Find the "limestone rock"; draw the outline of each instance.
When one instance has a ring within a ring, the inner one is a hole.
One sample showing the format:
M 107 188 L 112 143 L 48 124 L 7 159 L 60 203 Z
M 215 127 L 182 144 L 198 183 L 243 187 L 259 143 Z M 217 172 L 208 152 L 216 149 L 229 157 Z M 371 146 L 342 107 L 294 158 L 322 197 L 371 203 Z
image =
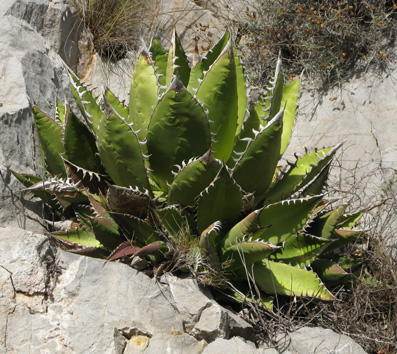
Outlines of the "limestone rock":
M 177 278 L 168 275 L 158 279 L 151 278 L 125 264 L 93 259 L 59 250 L 55 252 L 48 237 L 18 229 L 0 228 L 0 351 L 18 353 L 60 352 L 65 353 L 85 353 L 90 352 L 117 353 L 244 353 L 275 354 L 275 350 L 270 348 L 255 348 L 252 327 L 237 315 L 217 304 L 207 292 L 203 293 L 194 280 Z M 349 338 L 321 328 L 303 328 L 290 335 L 289 353 L 312 353 L 312 346 L 325 353 L 336 349 L 343 353 L 363 353 L 360 347 Z
M 196 324 L 192 332 L 195 337 L 199 339 L 203 339 L 209 343 L 213 342 L 216 338 L 229 338 L 229 329 L 227 325 L 227 314 L 220 307 L 215 305 L 207 308 L 201 314 L 199 322 Z
M 0 54 L 0 117 L 0 170 L 5 181 L 0 177 L 0 225 L 37 228 L 37 224 L 32 223 L 21 213 L 24 208 L 32 209 L 40 215 L 42 210 L 27 196 L 21 195 L 22 203 L 15 207 L 16 197 L 20 197 L 21 184 L 12 177 L 8 168 L 24 173 L 34 173 L 39 174 L 41 170 L 41 159 L 37 144 L 31 110 L 33 102 L 37 103 L 43 111 L 53 116 L 55 100 L 58 96 L 61 101 L 70 100 L 69 81 L 64 63 L 60 57 L 51 47 L 51 43 L 38 33 L 38 29 L 45 30 L 45 23 L 41 15 L 45 10 L 49 8 L 48 1 L 26 1 L 8 0 L 0 3 L 0 45 L 2 49 Z
M 290 345 L 288 349 L 292 354 L 310 354 L 314 353 L 323 354 L 333 353 L 348 354 L 365 354 L 366 352 L 356 343 L 350 338 L 344 335 L 340 335 L 329 329 L 304 327 L 290 334 Z
M 175 301 L 179 311 L 189 322 L 184 325 L 189 331 L 198 322 L 203 311 L 212 305 L 213 302 L 211 293 L 202 288 L 202 292 L 197 292 L 198 286 L 197 282 L 193 279 L 188 279 L 190 278 L 183 279 L 165 275 L 164 277 L 167 284 L 169 285 L 172 296 Z M 194 295 L 194 301 L 191 301 L 193 297 Z
M 50 240 L 45 236 L 34 234 L 31 232 L 20 229 L 12 229 L 0 227 L 0 263 L 2 270 L 3 279 L 6 279 L 4 271 L 9 272 L 8 276 L 12 283 L 13 292 L 12 297 L 9 291 L 5 292 L 6 297 L 10 298 L 15 297 L 17 293 L 21 299 L 24 294 L 27 300 L 38 295 L 44 296 L 49 285 L 48 272 L 48 268 L 55 260 L 54 249 L 50 244 Z
M 257 350 L 254 344 L 249 342 L 245 342 L 245 341 L 238 337 L 234 337 L 228 340 L 221 338 L 216 339 L 215 341 L 211 343 L 204 349 L 203 354 L 231 354 L 229 353 L 238 354 L 253 354 L 257 353 L 259 354 L 264 352 L 261 349 Z
M 130 339 L 127 345 L 123 354 L 136 354 L 140 353 L 151 354 L 165 353 L 186 354 L 197 354 L 202 353 L 206 345 L 205 341 L 198 341 L 193 337 L 187 334 L 180 334 L 172 335 L 158 334 L 149 339 L 146 345 L 141 349 Z
M 218 338 L 223 338 L 228 339 L 235 336 L 239 336 L 254 342 L 255 338 L 252 326 L 232 312 L 220 306 L 214 302 L 211 302 L 210 306 L 206 307 L 202 312 L 199 320 L 195 325 L 191 333 L 193 335 L 198 339 L 203 339 L 208 343 L 212 342 Z
M 82 353 L 92 350 L 105 353 L 120 353 L 125 349 L 132 352 L 156 353 L 160 347 L 165 346 L 174 352 L 202 352 L 208 341 L 227 336 L 232 332 L 236 335 L 252 334 L 252 328 L 236 315 L 216 304 L 212 298 L 203 293 L 194 281 L 189 279 L 178 279 L 169 275 L 161 279 L 153 279 L 125 264 L 104 261 L 81 256 L 60 250 L 55 254 L 49 238 L 19 229 L 0 228 L 0 309 L 1 323 L 5 323 L 0 328 L 0 343 L 4 343 L 4 349 L 8 352 L 38 352 L 42 350 Z M 222 333 L 216 329 L 212 330 L 208 321 L 212 318 L 216 319 L 213 326 L 224 329 Z M 196 332 L 202 337 L 197 339 L 191 333 L 190 327 L 197 325 Z M 188 308 L 188 303 L 200 305 Z
M 82 74 L 81 62 L 86 63 L 87 59 L 83 54 L 87 54 L 86 49 L 84 45 L 84 41 L 87 34 L 76 10 L 61 0 L 49 2 L 48 0 L 15 0 L 5 14 L 22 20 L 31 26 L 36 32 L 42 36 L 49 48 L 59 55 L 68 67 L 79 74 Z

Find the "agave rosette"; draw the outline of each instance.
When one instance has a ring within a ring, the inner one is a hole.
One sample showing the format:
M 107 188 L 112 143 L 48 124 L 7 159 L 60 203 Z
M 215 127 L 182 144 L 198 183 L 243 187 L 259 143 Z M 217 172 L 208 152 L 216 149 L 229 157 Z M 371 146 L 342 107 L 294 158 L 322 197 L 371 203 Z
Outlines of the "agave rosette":
M 341 144 L 307 153 L 285 168 L 280 168 L 279 164 L 290 140 L 296 113 L 300 78 L 285 85 L 280 61 L 264 96 L 250 109 L 243 68 L 232 42 L 230 33 L 226 32 L 217 44 L 191 67 L 175 32 L 168 54 L 155 38 L 149 48 L 143 48 L 137 60 L 131 84 L 129 105 L 119 101 L 109 89 L 98 98 L 71 73 L 71 89 L 80 113 L 79 117 L 57 100 L 55 120 L 51 118 L 34 106 L 33 112 L 46 170 L 46 179 L 13 172 L 29 191 L 41 198 L 64 219 L 69 218 L 75 222 L 68 230 L 52 232 L 54 236 L 93 254 L 97 251 L 106 252 L 111 260 L 134 255 L 146 255 L 155 261 L 165 260 L 174 248 L 172 238 L 188 225 L 190 232 L 198 238 L 197 251 L 205 261 L 202 266 L 209 264 L 215 268 L 227 262 L 230 280 L 237 283 L 253 278 L 263 293 L 314 297 L 326 300 L 335 299 L 324 284 L 336 278 L 344 279 L 348 273 L 338 266 L 330 256 L 332 251 L 357 237 L 361 232 L 350 230 L 360 215 L 344 216 L 345 206 L 330 211 L 322 195 L 331 161 Z

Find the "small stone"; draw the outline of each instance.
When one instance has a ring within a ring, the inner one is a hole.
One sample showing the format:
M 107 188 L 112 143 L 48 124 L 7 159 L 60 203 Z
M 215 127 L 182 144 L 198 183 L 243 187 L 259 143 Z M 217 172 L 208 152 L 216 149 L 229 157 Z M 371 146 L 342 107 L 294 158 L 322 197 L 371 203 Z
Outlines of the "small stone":
M 150 338 L 146 336 L 141 335 L 137 335 L 130 338 L 129 343 L 139 350 L 145 350 L 148 346 Z
M 318 327 L 310 328 L 312 327 L 304 327 L 290 334 L 290 344 L 288 349 L 291 353 L 298 354 L 309 354 L 313 353 L 324 354 L 332 353 L 345 354 L 365 354 L 366 352 L 355 342 L 348 336 L 338 334 L 329 329 L 325 329 Z
M 205 309 L 202 313 L 199 321 L 194 327 L 191 333 L 194 337 L 200 340 L 203 339 L 207 342 L 210 343 L 219 338 L 229 338 L 228 315 L 219 305 L 214 305 Z
M 252 343 L 247 343 L 242 339 L 238 337 L 234 337 L 228 340 L 222 338 L 218 338 L 207 346 L 203 352 L 203 354 L 259 354 L 260 352 L 255 347 Z

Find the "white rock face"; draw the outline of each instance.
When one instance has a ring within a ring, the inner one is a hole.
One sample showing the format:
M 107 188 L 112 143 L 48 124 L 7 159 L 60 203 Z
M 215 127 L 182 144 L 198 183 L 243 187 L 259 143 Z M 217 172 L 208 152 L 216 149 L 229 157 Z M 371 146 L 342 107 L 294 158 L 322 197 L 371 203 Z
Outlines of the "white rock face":
M 330 185 L 336 189 L 336 193 L 346 201 L 354 200 L 353 206 L 364 208 L 370 206 L 378 204 L 381 199 L 382 190 L 388 185 L 389 181 L 397 181 L 397 69 L 382 77 L 378 77 L 371 73 L 355 78 L 321 97 L 316 92 L 307 90 L 304 83 L 301 97 L 299 101 L 299 112 L 290 145 L 285 155 L 288 160 L 294 161 L 293 152 L 303 155 L 305 146 L 310 150 L 335 145 L 340 142 L 346 140 L 331 173 Z M 393 234 L 397 227 L 397 211 L 395 207 L 397 191 L 395 185 L 393 189 L 389 191 L 388 197 L 394 199 L 384 211 L 385 225 L 383 236 L 392 244 L 397 245 L 397 240 Z
M 57 96 L 63 101 L 70 100 L 69 80 L 66 71 L 64 62 L 59 54 L 63 54 L 63 58 L 71 66 L 76 65 L 76 56 L 73 48 L 77 49 L 74 40 L 69 41 L 67 46 L 63 43 L 66 39 L 62 31 L 69 31 L 72 21 L 70 8 L 64 4 L 50 3 L 45 0 L 37 1 L 12 1 L 8 0 L 0 3 L 0 48 L 0 118 L 0 172 L 8 185 L 18 197 L 21 184 L 11 177 L 10 168 L 19 172 L 41 174 L 41 159 L 37 144 L 31 110 L 33 102 L 37 103 L 43 111 L 53 116 L 55 100 Z M 23 204 L 15 208 L 12 195 L 0 177 L 0 225 L 18 226 L 34 228 L 38 225 L 28 221 L 19 208 L 32 209 L 40 213 L 40 208 L 28 199 L 24 199 Z

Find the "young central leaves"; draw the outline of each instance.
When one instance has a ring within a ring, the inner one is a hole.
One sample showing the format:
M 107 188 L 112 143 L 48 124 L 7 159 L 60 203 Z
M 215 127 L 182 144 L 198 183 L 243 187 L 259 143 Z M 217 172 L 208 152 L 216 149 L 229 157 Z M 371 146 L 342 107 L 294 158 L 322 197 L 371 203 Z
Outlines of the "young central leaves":
M 341 144 L 307 153 L 285 169 L 281 158 L 289 142 L 295 118 L 300 79 L 285 85 L 280 60 L 267 90 L 249 113 L 243 67 L 228 31 L 202 59 L 196 51 L 192 70 L 175 31 L 169 50 L 165 50 L 157 39 L 152 39 L 150 49 L 143 48 L 137 60 L 131 84 L 129 107 L 122 102 L 108 89 L 97 98 L 71 73 L 72 92 L 82 117 L 77 116 L 58 101 L 55 121 L 34 106 L 34 117 L 46 171 L 41 177 L 12 172 L 30 193 L 43 200 L 55 221 L 47 221 L 52 226 L 66 223 L 68 230 L 54 232 L 53 236 L 87 255 L 105 257 L 111 261 L 139 256 L 156 269 L 156 275 L 166 268 L 193 272 L 194 277 L 237 289 L 240 295 L 255 280 L 255 287 L 267 298 L 271 295 L 303 296 L 332 301 L 334 297 L 324 285 L 344 284 L 350 277 L 336 262 L 340 260 L 345 268 L 354 263 L 353 258 L 336 255 L 335 250 L 356 239 L 361 232 L 352 229 L 363 212 L 345 215 L 345 205 L 333 210 L 322 195 L 332 159 Z
M 129 125 L 109 106 L 109 114 L 101 122 L 98 137 L 98 145 L 100 157 L 105 168 L 109 175 L 116 184 L 127 187 L 134 186 L 141 190 L 151 190 L 148 181 L 141 148 L 137 134 L 133 130 L 131 126 Z
M 139 131 L 139 136 L 142 140 L 146 137 L 147 129 L 153 109 L 157 102 L 158 96 L 158 86 L 154 67 L 148 52 L 144 49 L 137 60 L 130 88 L 129 109 L 129 119 L 128 123 L 133 123 L 135 131 Z
M 223 166 L 214 181 L 203 191 L 198 199 L 197 208 L 197 226 L 200 233 L 202 232 L 210 225 L 214 222 L 219 221 L 226 227 L 230 227 L 237 222 L 242 206 L 242 193 L 239 187 L 232 178 L 227 170 L 226 166 Z
M 153 177 L 160 186 L 163 191 L 168 191 L 167 183 L 171 183 L 173 178 L 172 171 L 175 165 L 179 165 L 193 157 L 201 156 L 210 149 L 210 131 L 207 116 L 202 107 L 187 90 L 177 76 L 176 76 L 170 87 L 158 103 L 152 116 L 147 135 L 147 144 L 150 166 L 153 172 Z
M 208 119 L 211 123 L 211 132 L 213 135 L 213 142 L 212 149 L 214 157 L 226 163 L 231 155 L 233 148 L 237 126 L 238 110 L 237 82 L 235 62 L 230 38 L 228 43 L 218 58 L 204 74 L 204 78 L 199 87 L 197 93 L 197 99 L 204 104 L 204 108 L 208 113 Z

